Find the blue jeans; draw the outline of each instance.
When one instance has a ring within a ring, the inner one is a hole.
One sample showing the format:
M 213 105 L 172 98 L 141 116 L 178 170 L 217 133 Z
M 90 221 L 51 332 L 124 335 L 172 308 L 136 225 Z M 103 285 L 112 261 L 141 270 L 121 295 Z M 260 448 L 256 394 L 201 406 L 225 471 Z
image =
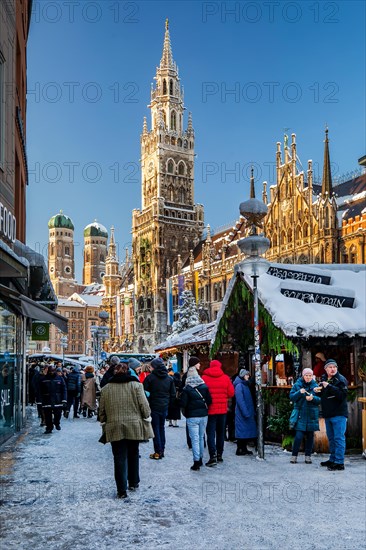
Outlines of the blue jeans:
M 211 458 L 217 455 L 221 456 L 223 454 L 225 434 L 226 428 L 226 414 L 216 414 L 212 415 L 208 415 L 208 419 L 206 432 L 207 434 L 207 441 L 210 457 Z
M 314 435 L 314 431 L 308 431 L 296 430 L 296 432 L 293 445 L 292 456 L 297 456 L 299 451 L 300 446 L 303 439 L 305 436 L 305 456 L 311 456 L 313 447 Z
M 186 419 L 189 435 L 191 439 L 193 458 L 194 461 L 198 461 L 203 458 L 204 450 L 204 435 L 207 423 L 207 416 L 203 417 L 195 417 Z
M 347 418 L 343 416 L 335 416 L 337 417 L 325 418 L 326 430 L 327 435 L 329 443 L 330 455 L 329 460 L 337 464 L 344 464 L 344 459 L 346 444 L 345 435 L 347 422 Z
M 165 447 L 165 422 L 168 410 L 162 412 L 160 411 L 151 411 L 152 424 L 152 428 L 154 432 L 153 445 L 154 443 L 154 452 L 159 454 L 164 453 Z

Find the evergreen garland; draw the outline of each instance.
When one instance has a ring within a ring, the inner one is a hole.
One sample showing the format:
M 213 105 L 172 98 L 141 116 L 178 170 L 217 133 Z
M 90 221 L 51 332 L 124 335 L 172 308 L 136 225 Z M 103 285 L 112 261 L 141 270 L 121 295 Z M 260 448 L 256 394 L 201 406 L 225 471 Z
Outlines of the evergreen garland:
M 210 357 L 214 357 L 224 344 L 229 332 L 229 321 L 233 319 L 234 315 L 240 316 L 240 310 L 246 311 L 250 313 L 254 311 L 254 304 L 253 295 L 242 280 L 237 279 L 224 312 L 219 322 L 215 339 L 210 352 Z M 298 355 L 299 353 L 297 346 L 285 336 L 283 332 L 275 326 L 270 315 L 263 306 L 259 302 L 259 322 L 261 326 L 261 349 L 264 354 L 268 354 L 273 350 L 277 355 L 284 350 L 289 353 Z M 253 328 L 248 326 L 243 325 L 243 329 L 239 344 L 241 351 L 247 351 L 248 345 L 253 345 L 254 341 Z

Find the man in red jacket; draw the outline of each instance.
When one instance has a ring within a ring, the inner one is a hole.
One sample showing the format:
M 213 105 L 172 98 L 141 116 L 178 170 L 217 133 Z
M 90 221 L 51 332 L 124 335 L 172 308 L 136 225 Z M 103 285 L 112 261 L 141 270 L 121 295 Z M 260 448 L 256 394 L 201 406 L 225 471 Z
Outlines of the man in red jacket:
M 222 370 L 222 364 L 217 360 L 210 361 L 210 367 L 204 371 L 202 378 L 207 386 L 212 397 L 212 403 L 208 409 L 208 421 L 206 430 L 207 436 L 207 441 L 210 458 L 206 465 L 210 467 L 217 465 L 217 462 L 224 462 L 222 457 L 224 446 L 226 423 L 226 418 L 228 407 L 228 399 L 233 397 L 235 393 L 234 387 L 229 377 Z

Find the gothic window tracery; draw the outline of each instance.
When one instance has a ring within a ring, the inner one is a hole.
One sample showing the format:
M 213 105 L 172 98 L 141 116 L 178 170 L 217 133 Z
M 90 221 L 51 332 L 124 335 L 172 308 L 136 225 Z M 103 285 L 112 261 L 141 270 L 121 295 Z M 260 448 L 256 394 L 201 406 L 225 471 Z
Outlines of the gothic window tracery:
M 171 113 L 171 122 L 170 127 L 171 125 L 171 130 L 176 130 L 176 112 L 173 110 Z
M 182 139 L 180 138 L 178 138 L 177 143 L 178 147 L 182 147 Z
M 186 170 L 185 163 L 182 161 L 180 161 L 178 165 L 178 174 L 181 175 L 185 175 Z
M 174 161 L 171 159 L 170 158 L 167 164 L 167 172 L 173 174 L 174 172 Z
M 169 91 L 170 95 L 174 95 L 173 88 L 173 81 L 174 80 L 170 79 L 169 84 Z
M 353 264 L 357 263 L 357 251 L 355 245 L 353 245 L 350 247 L 349 254 L 349 263 Z
M 166 95 L 167 93 L 167 86 L 166 81 L 167 80 L 163 79 L 163 95 Z

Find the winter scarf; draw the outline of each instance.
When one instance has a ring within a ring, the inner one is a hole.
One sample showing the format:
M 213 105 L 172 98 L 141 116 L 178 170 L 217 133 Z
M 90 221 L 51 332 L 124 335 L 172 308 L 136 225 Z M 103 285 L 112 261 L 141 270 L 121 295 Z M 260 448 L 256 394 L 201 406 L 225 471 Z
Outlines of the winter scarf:
M 204 383 L 203 379 L 199 376 L 197 371 L 198 370 L 193 367 L 191 367 L 188 371 L 188 373 L 185 384 L 186 386 L 190 386 L 194 388 Z

